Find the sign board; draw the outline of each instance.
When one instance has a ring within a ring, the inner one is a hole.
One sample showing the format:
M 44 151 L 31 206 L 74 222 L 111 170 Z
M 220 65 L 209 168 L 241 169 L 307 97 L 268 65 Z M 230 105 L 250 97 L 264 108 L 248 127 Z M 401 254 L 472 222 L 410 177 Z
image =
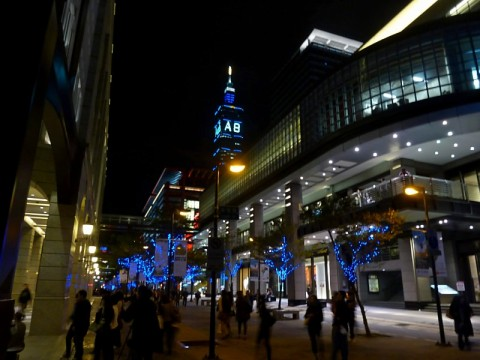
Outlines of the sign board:
M 223 241 L 219 238 L 214 238 L 212 237 L 208 239 L 207 258 L 207 269 L 210 270 L 221 271 L 224 266 L 224 250 Z
M 239 208 L 236 206 L 220 206 L 219 209 L 219 219 L 224 220 L 239 220 Z

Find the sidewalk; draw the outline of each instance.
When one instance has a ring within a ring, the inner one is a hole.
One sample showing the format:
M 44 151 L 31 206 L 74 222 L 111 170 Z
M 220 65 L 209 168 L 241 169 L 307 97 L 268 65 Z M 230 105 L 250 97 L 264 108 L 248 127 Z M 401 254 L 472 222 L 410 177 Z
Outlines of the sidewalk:
M 373 359 L 380 360 L 420 360 L 433 359 L 437 360 L 466 359 L 480 359 L 480 341 L 472 337 L 472 351 L 461 351 L 453 344 L 447 347 L 437 345 L 433 342 L 420 339 L 401 337 L 391 337 L 380 334 L 374 334 L 370 337 L 366 336 L 360 323 L 355 341 L 349 343 L 349 360 Z M 176 344 L 172 355 L 154 354 L 154 360 L 167 359 L 206 360 L 209 355 L 209 332 L 208 319 L 209 307 L 197 306 L 189 302 L 187 307 L 181 307 L 182 321 L 179 326 Z M 272 359 L 277 360 L 297 358 L 312 359 L 308 337 L 303 322 L 303 312 L 298 320 L 279 320 L 274 326 L 272 332 Z M 258 323 L 258 315 L 252 312 L 252 317 L 249 321 L 248 339 L 234 337 L 224 340 L 217 340 L 215 354 L 219 360 L 266 359 L 264 348 L 256 349 L 255 339 Z M 64 343 L 65 335 L 59 336 L 27 336 L 25 349 L 20 355 L 20 360 L 59 360 L 64 351 Z M 326 319 L 322 332 L 325 351 L 322 358 L 330 360 L 331 356 L 330 322 Z M 92 355 L 94 334 L 89 333 L 85 340 L 85 353 L 84 360 L 94 360 Z M 124 347 L 122 354 L 118 349 L 115 360 L 128 360 L 128 347 Z M 236 327 L 232 320 L 232 329 L 236 334 Z M 304 312 L 305 307 L 294 307 Z M 99 305 L 94 303 L 94 308 Z

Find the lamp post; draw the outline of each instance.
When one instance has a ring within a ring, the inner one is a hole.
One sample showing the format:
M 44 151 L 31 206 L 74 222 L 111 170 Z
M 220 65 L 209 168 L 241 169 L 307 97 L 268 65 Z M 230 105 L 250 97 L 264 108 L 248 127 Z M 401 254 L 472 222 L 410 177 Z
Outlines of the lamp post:
M 210 360 L 218 359 L 215 353 L 215 332 L 216 294 L 216 267 L 210 264 L 211 270 L 211 291 L 210 314 L 209 343 L 209 353 L 205 359 Z M 220 163 L 216 168 L 215 190 L 214 197 L 213 231 L 212 238 L 216 243 L 218 240 L 218 232 L 219 210 L 219 202 L 218 197 L 220 178 Z M 228 167 L 231 172 L 238 173 L 244 171 L 245 165 L 233 164 Z M 210 244 L 209 245 L 208 253 L 212 250 Z
M 421 186 L 410 185 L 404 188 L 404 192 L 406 195 L 413 196 L 418 194 L 422 194 L 423 200 L 423 205 L 425 214 L 426 232 L 425 234 L 428 246 L 428 250 L 431 263 L 435 297 L 436 306 L 438 321 L 440 336 L 440 343 L 437 342 L 437 345 L 441 345 L 443 346 L 447 345 L 445 337 L 441 306 L 439 293 L 438 288 L 438 282 L 436 270 L 435 256 L 438 251 L 437 249 L 433 249 L 429 237 L 430 233 L 430 229 L 428 207 L 426 196 L 425 188 Z

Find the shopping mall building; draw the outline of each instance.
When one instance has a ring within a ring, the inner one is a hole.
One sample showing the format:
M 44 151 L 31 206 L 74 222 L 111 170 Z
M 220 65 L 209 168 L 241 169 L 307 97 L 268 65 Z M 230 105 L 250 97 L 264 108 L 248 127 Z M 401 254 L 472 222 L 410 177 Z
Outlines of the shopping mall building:
M 443 301 L 448 298 L 445 292 L 464 289 L 472 302 L 480 302 L 480 61 L 480 27 L 479 6 L 470 1 L 471 8 L 455 7 L 456 1 L 428 2 L 415 0 L 389 24 L 402 23 L 393 33 L 388 25 L 370 41 L 365 44 L 317 29 L 313 31 L 275 80 L 271 114 L 273 120 L 267 132 L 241 157 L 247 168 L 241 175 L 222 174 L 218 186 L 218 205 L 239 206 L 240 220 L 218 222 L 218 236 L 226 238 L 233 255 L 232 260 L 243 264 L 233 280 L 234 288 L 265 292 L 269 286 L 278 294 L 280 281 L 271 268 L 267 277 L 259 279 L 254 268 L 262 261 L 244 250 L 246 243 L 264 238 L 279 218 L 295 226 L 287 235 L 289 244 L 306 250 L 311 256 L 295 259 L 302 264 L 287 278 L 287 294 L 290 305 L 304 303 L 307 286 L 322 299 L 329 299 L 333 291 L 349 286 L 335 258 L 327 231 L 312 217 L 304 216 L 331 195 L 357 197 L 357 206 L 367 211 L 378 211 L 390 208 L 397 210 L 411 230 L 384 249 L 374 262 L 358 268 L 358 285 L 363 301 L 400 301 L 414 309 L 432 301 L 433 274 L 431 268 L 422 268 L 418 240 L 424 234 L 426 220 L 438 239 L 439 254 L 435 260 L 436 274 Z M 200 211 L 204 230 L 196 235 L 195 245 L 207 248 L 215 209 L 215 186 L 211 186 L 201 196 Z M 405 196 L 403 177 L 405 172 L 413 184 L 424 189 L 425 203 L 422 196 L 414 198 Z M 434 2 L 428 9 L 414 8 Z

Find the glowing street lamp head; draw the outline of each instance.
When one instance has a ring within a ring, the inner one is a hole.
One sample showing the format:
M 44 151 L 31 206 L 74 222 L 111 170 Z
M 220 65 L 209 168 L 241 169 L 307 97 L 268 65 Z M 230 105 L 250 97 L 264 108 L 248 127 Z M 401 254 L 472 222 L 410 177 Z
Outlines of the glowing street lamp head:
M 232 164 L 229 166 L 229 170 L 234 173 L 239 173 L 245 170 L 245 165 L 243 164 Z
M 404 193 L 407 195 L 411 196 L 419 194 L 424 192 L 424 189 L 420 187 L 411 185 L 406 187 L 405 186 Z
M 84 235 L 89 236 L 93 233 L 93 226 L 92 224 L 84 223 L 82 227 L 82 231 Z

